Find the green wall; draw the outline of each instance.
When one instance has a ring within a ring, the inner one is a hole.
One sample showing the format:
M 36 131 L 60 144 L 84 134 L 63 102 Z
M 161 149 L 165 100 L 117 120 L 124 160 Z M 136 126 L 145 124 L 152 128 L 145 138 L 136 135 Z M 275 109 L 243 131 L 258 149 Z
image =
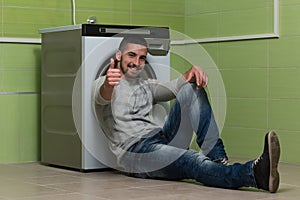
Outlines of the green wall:
M 40 71 L 41 67 L 40 56 L 40 52 L 41 48 L 39 44 L 25 44 L 0 42 L 0 163 L 6 163 L 36 161 L 40 159 Z M 87 23 L 88 16 L 96 16 L 99 23 L 108 24 L 147 25 L 168 26 L 173 29 L 182 32 L 184 31 L 184 8 L 185 2 L 180 0 L 81 0 L 76 0 L 76 24 Z M 72 7 L 71 0 L 0 0 L 0 33 L 1 37 L 26 38 L 40 38 L 38 31 L 39 29 L 59 26 L 72 25 Z
M 225 124 L 222 134 L 229 156 L 253 158 L 260 154 L 263 144 L 263 136 L 269 130 L 275 130 L 278 134 L 281 142 L 282 150 L 281 162 L 300 162 L 300 158 L 296 155 L 300 152 L 298 145 L 300 141 L 300 125 L 299 121 L 300 103 L 300 58 L 299 54 L 300 40 L 300 0 L 280 0 L 280 38 L 207 43 L 201 44 L 208 51 L 218 66 L 224 82 L 227 96 L 227 110 Z M 248 5 L 239 0 L 216 0 L 212 1 L 200 0 L 186 0 L 186 32 L 194 38 L 215 37 L 234 35 L 258 34 L 265 32 L 272 32 L 273 0 L 267 1 L 254 0 Z M 250 24 L 245 28 L 242 22 Z M 192 28 L 197 23 L 196 29 Z M 248 26 L 254 27 L 249 30 Z
M 299 54 L 300 38 L 300 0 L 280 0 L 280 38 L 238 41 L 205 43 L 201 44 L 209 53 L 219 68 L 222 75 L 227 95 L 227 114 L 224 128 L 222 133 L 229 156 L 255 158 L 261 151 L 265 132 L 272 129 L 278 132 L 282 145 L 282 154 L 281 161 L 300 163 L 300 158 L 296 155 L 299 151 L 296 144 L 300 142 L 300 125 L 297 121 L 298 113 L 300 109 L 300 78 L 300 58 Z M 96 16 L 99 23 L 168 26 L 174 30 L 186 33 L 191 37 L 197 39 L 208 37 L 215 37 L 244 34 L 254 34 L 273 31 L 272 18 L 273 12 L 271 8 L 273 1 L 252 0 L 248 2 L 237 0 L 76 0 L 76 20 L 77 24 L 86 23 L 87 17 Z M 0 48 L 0 163 L 35 161 L 40 159 L 40 69 L 40 44 L 5 43 L 1 42 Z M 72 24 L 72 8 L 71 1 L 57 0 L 0 0 L 0 31 L 1 37 L 33 38 L 40 38 L 38 29 Z M 174 55 L 172 61 L 178 71 L 183 71 L 187 69 L 186 63 Z M 242 26 L 245 22 L 249 22 L 250 26 Z

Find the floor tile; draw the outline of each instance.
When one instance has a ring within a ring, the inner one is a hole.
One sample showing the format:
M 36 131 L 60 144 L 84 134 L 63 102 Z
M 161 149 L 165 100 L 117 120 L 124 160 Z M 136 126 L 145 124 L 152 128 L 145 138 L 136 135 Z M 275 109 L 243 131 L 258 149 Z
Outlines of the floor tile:
M 77 171 L 43 165 L 39 163 L 21 163 L 19 164 L 0 164 L 0 200 L 72 200 L 138 200 L 186 200 L 205 200 L 209 199 L 228 200 L 240 200 L 241 198 L 249 200 L 298 200 L 300 195 L 300 164 L 294 164 L 280 163 L 279 168 L 281 179 L 280 187 L 277 193 L 271 194 L 268 192 L 252 188 L 242 188 L 238 190 L 231 190 L 204 186 L 192 180 L 185 180 L 180 182 L 148 179 L 139 179 L 126 176 L 119 172 L 112 170 L 89 172 L 84 173 Z M 232 162 L 238 161 L 244 163 L 246 159 L 233 159 Z

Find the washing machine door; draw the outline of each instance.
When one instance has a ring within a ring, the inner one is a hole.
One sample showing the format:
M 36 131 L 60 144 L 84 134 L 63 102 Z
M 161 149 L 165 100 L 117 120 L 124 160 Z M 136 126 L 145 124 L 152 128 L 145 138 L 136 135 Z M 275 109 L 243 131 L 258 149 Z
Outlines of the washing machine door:
M 83 153 L 83 168 L 86 169 L 105 168 L 106 167 L 118 169 L 117 161 L 115 156 L 111 151 L 109 145 L 110 142 L 99 122 L 95 109 L 95 105 L 92 97 L 93 95 L 93 84 L 96 78 L 100 75 L 104 75 L 108 68 L 110 58 L 114 57 L 116 51 L 122 38 L 115 37 L 115 38 L 88 37 L 84 37 L 82 42 L 83 48 L 83 54 L 82 56 L 84 59 L 80 68 L 77 74 L 73 89 L 73 103 L 72 101 L 73 115 L 75 125 L 84 147 Z M 146 78 L 157 78 L 168 82 L 170 78 L 169 60 L 170 60 L 169 54 L 162 56 L 158 56 L 146 55 L 149 62 L 145 68 L 143 76 Z M 168 103 L 155 106 L 153 115 L 156 116 L 156 121 L 162 124 L 164 123 L 169 105 Z
M 161 126 L 163 126 L 164 123 L 166 119 L 169 108 L 170 107 L 169 102 L 160 102 L 160 103 L 153 105 L 152 113 L 153 119 L 155 123 Z M 145 67 L 139 76 L 144 79 L 157 79 L 156 73 L 155 73 L 154 69 L 149 61 L 147 59 Z M 95 78 L 96 80 L 99 76 L 103 76 L 107 74 L 106 73 L 110 65 L 110 58 L 114 58 L 115 55 L 110 55 L 107 59 L 99 68 L 99 72 L 98 72 L 96 77 Z M 161 76 L 163 77 L 163 81 L 167 81 L 169 80 L 169 70 L 167 70 L 168 72 L 165 72 L 165 76 Z M 156 66 L 158 62 L 155 62 L 155 56 L 149 55 L 148 56 L 149 60 L 151 60 Z M 165 59 L 169 59 L 169 56 L 165 56 Z

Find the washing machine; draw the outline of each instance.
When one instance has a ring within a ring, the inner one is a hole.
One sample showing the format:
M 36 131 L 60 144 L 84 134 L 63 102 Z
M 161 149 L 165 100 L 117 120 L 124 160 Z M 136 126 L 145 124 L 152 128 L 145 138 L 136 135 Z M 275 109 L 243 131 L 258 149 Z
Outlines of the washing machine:
M 41 29 L 42 43 L 41 97 L 41 162 L 45 164 L 66 167 L 83 171 L 87 170 L 113 168 L 117 167 L 116 159 L 109 149 L 109 143 L 99 123 L 95 113 L 95 108 L 92 97 L 93 85 L 94 80 L 100 75 L 104 75 L 109 64 L 109 60 L 113 57 L 118 47 L 120 42 L 125 35 L 140 34 L 147 40 L 149 51 L 147 58 L 147 67 L 145 67 L 145 73 L 148 78 L 155 78 L 164 81 L 170 81 L 170 55 L 169 48 L 170 46 L 169 29 L 165 27 L 155 27 L 112 25 L 89 24 L 76 25 Z M 157 110 L 159 120 L 163 123 L 164 118 L 168 108 L 168 103 L 162 105 Z

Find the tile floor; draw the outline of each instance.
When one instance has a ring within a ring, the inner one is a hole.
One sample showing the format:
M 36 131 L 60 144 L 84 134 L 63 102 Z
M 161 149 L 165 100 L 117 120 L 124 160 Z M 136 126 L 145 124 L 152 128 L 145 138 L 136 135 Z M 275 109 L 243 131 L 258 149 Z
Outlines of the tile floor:
M 296 200 L 300 199 L 300 165 L 280 163 L 281 183 L 278 193 L 274 194 L 254 189 L 244 188 L 237 190 L 231 190 L 208 187 L 189 181 L 181 182 L 139 179 L 131 178 L 111 170 L 84 173 L 65 169 L 46 166 L 39 163 L 23 163 L 21 164 L 0 164 L 0 200 L 13 200 L 17 199 L 24 200 L 104 200 L 133 199 L 148 200 L 152 199 L 159 200 L 166 200 L 170 199 L 175 200 L 198 200 L 207 199 L 230 200 L 241 199 L 250 200 L 254 199 L 259 200 Z

